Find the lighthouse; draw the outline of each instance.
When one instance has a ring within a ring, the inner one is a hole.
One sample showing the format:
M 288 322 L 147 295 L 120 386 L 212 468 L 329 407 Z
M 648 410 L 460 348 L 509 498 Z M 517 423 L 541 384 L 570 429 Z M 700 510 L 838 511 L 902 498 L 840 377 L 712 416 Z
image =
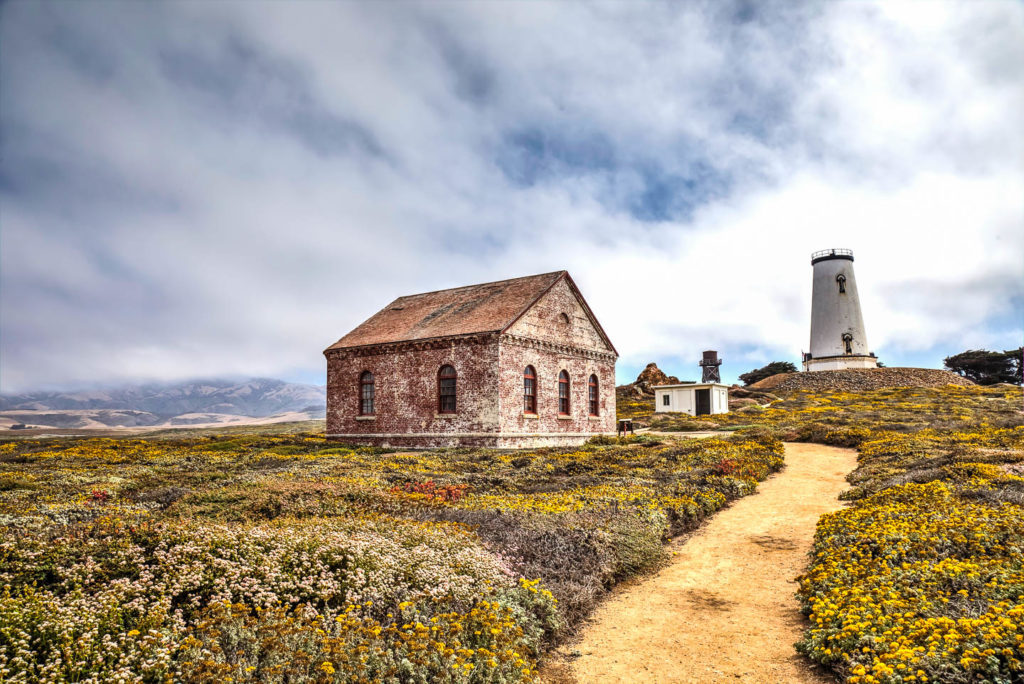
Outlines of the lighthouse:
M 877 358 L 869 351 L 853 267 L 853 252 L 848 249 L 830 249 L 812 253 L 811 258 L 813 273 L 810 351 L 804 354 L 803 361 L 804 369 L 808 371 L 849 369 L 854 368 L 874 368 L 878 366 Z

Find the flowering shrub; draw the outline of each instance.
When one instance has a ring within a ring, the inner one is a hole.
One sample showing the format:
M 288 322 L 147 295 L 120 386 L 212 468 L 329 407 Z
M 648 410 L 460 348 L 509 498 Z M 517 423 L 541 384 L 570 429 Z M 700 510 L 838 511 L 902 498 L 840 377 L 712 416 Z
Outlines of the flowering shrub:
M 1024 510 L 1013 504 L 992 505 L 964 500 L 945 482 L 898 485 L 861 501 L 852 508 L 824 516 L 818 526 L 812 568 L 800 581 L 800 594 L 813 625 L 798 646 L 801 651 L 843 673 L 850 684 L 865 682 L 932 682 L 1015 681 L 1024 677 Z
M 599 440 L 582 447 L 512 452 L 483 449 L 454 449 L 409 453 L 332 445 L 314 434 L 174 439 L 77 439 L 27 440 L 0 444 L 0 588 L 0 680 L 16 682 L 97 681 L 400 681 L 503 682 L 532 681 L 541 653 L 573 630 L 613 582 L 655 568 L 666 556 L 662 545 L 668 536 L 692 528 L 735 497 L 754 492 L 757 482 L 782 466 L 782 444 L 768 435 L 663 444 L 649 439 Z
M 773 419 L 811 440 L 859 445 L 858 468 L 848 477 L 854 487 L 843 495 L 855 505 L 822 517 L 817 526 L 812 563 L 800 580 L 799 596 L 812 625 L 797 646 L 798 650 L 839 673 L 848 684 L 915 682 L 1024 682 L 1024 476 L 1024 429 L 1021 425 L 1020 388 L 949 388 L 941 390 L 885 390 L 860 396 L 803 394 L 795 416 Z M 837 404 L 849 409 L 847 417 L 831 411 Z M 876 408 L 880 395 L 890 397 L 890 405 Z M 832 415 L 831 426 L 822 416 Z
M 99 504 L 103 504 L 109 501 L 110 497 L 109 493 L 105 490 L 99 489 L 92 490 L 90 499 L 92 503 Z
M 431 498 L 443 501 L 457 501 L 463 498 L 469 488 L 468 485 L 450 485 L 438 486 L 431 480 L 424 482 L 407 482 L 402 485 L 396 485 L 390 490 L 393 492 L 402 492 L 410 494 L 420 494 L 427 498 Z
M 808 441 L 852 447 L 882 431 L 911 432 L 927 428 L 948 431 L 972 431 L 978 428 L 1002 428 L 1020 425 L 1021 388 L 1009 386 L 950 386 L 935 388 L 907 387 L 857 392 L 827 392 L 804 390 L 789 393 L 760 410 L 743 409 L 725 414 L 695 417 L 684 414 L 654 414 L 653 398 L 645 399 L 645 409 L 629 408 L 632 417 L 643 417 L 656 430 L 704 430 L 711 423 L 724 428 L 765 427 L 789 441 Z
M 732 475 L 738 470 L 739 466 L 736 461 L 729 459 L 723 459 L 713 466 L 714 472 L 719 475 Z
M 246 604 L 213 603 L 188 632 L 179 657 L 181 678 L 195 682 L 382 681 L 433 682 L 521 681 L 532 679 L 533 654 L 524 651 L 524 635 L 511 610 L 499 600 L 480 599 L 466 610 L 454 609 L 440 601 L 417 607 L 412 601 L 399 604 L 395 619 L 384 622 L 357 614 L 355 605 L 330 620 L 283 608 L 253 609 Z
M 859 466 L 850 479 L 854 487 L 847 495 L 847 499 L 862 497 L 890 486 L 907 482 L 924 482 L 942 479 L 966 485 L 974 477 L 1003 484 L 1007 491 L 1024 492 L 1020 479 L 999 466 L 1021 462 L 1024 449 L 1024 426 L 1011 428 L 981 428 L 959 431 L 927 429 L 910 433 L 878 432 L 860 445 L 861 456 Z M 1016 501 L 1024 503 L 1024 497 Z

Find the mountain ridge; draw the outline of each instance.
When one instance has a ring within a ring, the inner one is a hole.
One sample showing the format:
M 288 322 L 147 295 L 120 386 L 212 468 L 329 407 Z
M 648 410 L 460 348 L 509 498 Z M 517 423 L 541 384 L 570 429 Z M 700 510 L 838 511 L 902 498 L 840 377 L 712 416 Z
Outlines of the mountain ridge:
M 84 412 L 92 417 L 103 416 L 102 422 L 115 425 L 150 424 L 173 422 L 180 416 L 200 414 L 261 418 L 288 413 L 303 413 L 320 418 L 326 409 L 326 389 L 322 386 L 288 382 L 269 378 L 251 378 L 245 380 L 207 379 L 165 384 L 151 383 L 75 391 L 41 391 L 0 395 L 0 411 L 14 420 L 36 424 L 68 423 L 71 413 Z

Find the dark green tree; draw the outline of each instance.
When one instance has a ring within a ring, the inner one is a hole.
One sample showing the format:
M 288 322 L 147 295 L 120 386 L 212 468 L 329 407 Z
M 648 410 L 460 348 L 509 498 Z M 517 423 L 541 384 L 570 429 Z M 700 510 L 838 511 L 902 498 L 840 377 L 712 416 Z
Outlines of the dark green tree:
M 770 376 L 782 373 L 789 373 L 798 371 L 796 367 L 792 362 L 773 362 L 763 367 L 740 375 L 739 378 L 746 386 L 748 386 Z
M 968 350 L 944 359 L 944 364 L 946 368 L 980 385 L 990 385 L 1000 383 L 1022 384 L 1024 380 L 1022 376 L 1022 355 L 1024 348 L 1002 352 L 983 350 Z

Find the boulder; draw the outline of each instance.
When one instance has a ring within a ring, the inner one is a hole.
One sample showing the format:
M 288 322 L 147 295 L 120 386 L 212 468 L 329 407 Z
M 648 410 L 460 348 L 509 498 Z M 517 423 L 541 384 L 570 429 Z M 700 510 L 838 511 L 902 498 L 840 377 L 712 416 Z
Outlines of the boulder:
M 645 394 L 654 394 L 653 387 L 658 385 L 673 384 L 677 384 L 681 381 L 676 377 L 667 375 L 657 367 L 656 363 L 653 362 L 648 364 L 642 372 L 638 375 L 637 380 L 632 384 L 637 387 Z
M 749 406 L 761 406 L 757 399 L 751 398 L 737 398 L 729 397 L 729 409 L 730 411 Z

